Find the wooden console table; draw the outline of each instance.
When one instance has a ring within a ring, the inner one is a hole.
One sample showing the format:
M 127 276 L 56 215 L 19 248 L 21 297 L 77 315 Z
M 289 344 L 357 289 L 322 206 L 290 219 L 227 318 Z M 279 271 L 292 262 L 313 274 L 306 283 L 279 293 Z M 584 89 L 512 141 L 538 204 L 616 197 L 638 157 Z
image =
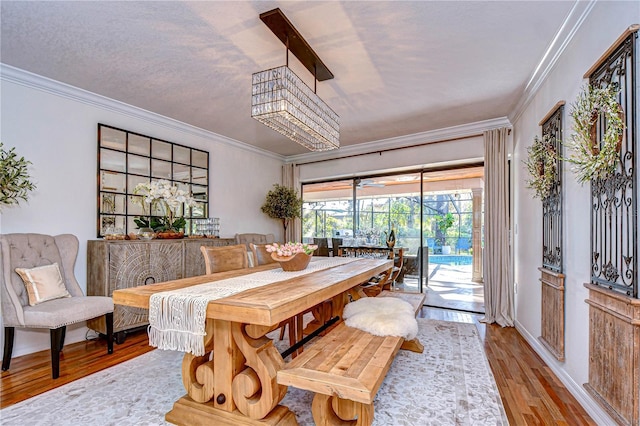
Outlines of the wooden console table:
M 184 238 L 186 239 L 166 240 L 159 239 L 147 241 L 139 240 L 96 240 L 88 241 L 87 252 L 87 296 L 111 296 L 115 290 L 150 284 L 205 274 L 205 265 L 200 249 L 200 245 L 213 246 L 225 246 L 235 244 L 235 239 L 229 238 L 203 239 Z M 114 331 L 117 343 L 123 343 L 125 336 L 124 331 L 146 325 L 148 321 L 148 313 L 146 309 L 116 306 L 114 310 Z M 106 325 L 103 318 L 88 320 L 88 327 L 106 335 Z
M 278 405 L 287 392 L 287 387 L 276 383 L 276 374 L 284 365 L 284 361 L 266 334 L 276 328 L 280 322 L 306 311 L 326 300 L 332 300 L 333 315 L 341 315 L 347 292 L 375 275 L 391 269 L 393 261 L 389 259 L 360 259 L 349 263 L 239 293 L 232 296 L 212 301 L 208 304 L 205 343 L 205 356 L 199 357 L 185 353 L 182 365 L 182 375 L 187 394 L 175 403 L 172 410 L 166 415 L 167 421 L 181 425 L 249 425 L 253 424 L 282 425 L 297 425 L 296 416 L 286 407 Z M 150 296 L 157 292 L 179 289 L 208 282 L 245 275 L 256 271 L 278 268 L 275 263 L 253 268 L 177 280 L 140 287 L 117 290 L 113 293 L 114 302 L 119 305 L 148 309 Z M 211 356 L 215 346 L 215 357 Z

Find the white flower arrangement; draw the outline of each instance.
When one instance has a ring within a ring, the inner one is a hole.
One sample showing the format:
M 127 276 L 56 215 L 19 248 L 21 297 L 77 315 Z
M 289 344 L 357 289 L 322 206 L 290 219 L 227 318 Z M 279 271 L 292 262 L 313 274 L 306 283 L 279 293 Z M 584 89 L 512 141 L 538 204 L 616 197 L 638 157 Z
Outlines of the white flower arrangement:
M 546 136 L 540 139 L 535 135 L 533 145 L 527 148 L 528 157 L 524 163 L 529 173 L 530 177 L 526 182 L 527 187 L 535 191 L 535 196 L 543 200 L 548 197 L 553 186 L 557 179 L 557 163 L 558 153 L 548 137 Z
M 574 127 L 575 132 L 572 136 L 572 141 L 568 145 L 575 153 L 565 160 L 574 164 L 573 171 L 577 176 L 578 181 L 582 183 L 598 178 L 606 178 L 615 172 L 619 156 L 623 134 L 625 127 L 623 110 L 617 99 L 618 90 L 615 85 L 610 85 L 600 88 L 588 86 L 582 91 L 573 107 L 571 115 L 575 122 Z M 596 125 L 601 112 L 604 116 L 603 122 L 606 126 L 601 144 L 598 143 Z
M 290 257 L 296 254 L 300 253 L 304 253 L 310 255 L 319 247 L 316 245 L 297 242 L 298 243 L 287 242 L 289 243 L 283 244 L 276 243 L 270 244 L 265 245 L 267 252 L 274 253 L 278 256 L 283 257 Z
M 149 205 L 150 215 L 154 210 L 154 208 L 160 206 L 163 217 L 147 219 L 141 217 L 134 220 L 140 228 L 149 227 L 156 231 L 160 231 L 179 230 L 185 227 L 186 223 L 185 219 L 181 217 L 174 219 L 179 208 L 183 205 L 187 207 L 192 207 L 196 205 L 196 202 L 187 191 L 180 189 L 166 180 L 160 180 L 149 183 L 139 183 L 134 189 L 134 194 L 143 196 L 142 203 Z

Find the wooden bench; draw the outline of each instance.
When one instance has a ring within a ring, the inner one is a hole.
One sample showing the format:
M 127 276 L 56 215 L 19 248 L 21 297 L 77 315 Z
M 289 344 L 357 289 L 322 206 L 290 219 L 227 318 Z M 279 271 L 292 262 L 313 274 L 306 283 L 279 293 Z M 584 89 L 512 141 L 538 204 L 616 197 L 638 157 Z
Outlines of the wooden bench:
M 277 373 L 277 382 L 282 385 L 292 386 L 314 392 L 315 394 L 312 405 L 312 413 L 316 425 L 342 425 L 348 422 L 359 426 L 372 424 L 374 412 L 373 400 L 387 373 L 396 354 L 401 348 L 421 352 L 423 348 L 417 338 L 410 341 L 398 336 L 375 336 L 367 332 L 340 323 L 328 334 L 317 341 Z M 425 298 L 424 294 L 383 291 L 379 297 L 398 297 L 410 303 L 417 314 Z
M 425 302 L 426 295 L 422 293 L 418 293 L 399 291 L 390 291 L 384 290 L 376 297 L 395 297 L 410 303 L 414 309 L 416 317 Z M 424 347 L 416 337 L 415 339 L 403 341 L 401 349 L 421 353 L 424 351 Z
M 355 420 L 355 425 L 370 425 L 373 420 L 373 400 L 390 366 L 404 339 L 396 336 L 376 336 L 361 330 L 349 327 L 342 323 L 311 346 L 277 373 L 277 382 L 282 385 L 292 386 L 315 392 L 312 407 L 312 413 L 316 425 L 340 425 L 349 420 Z
M 384 290 L 376 297 L 395 297 L 405 301 L 413 306 L 416 317 L 423 305 L 426 297 L 426 295 L 422 293 L 407 292 L 401 291 L 390 291 Z

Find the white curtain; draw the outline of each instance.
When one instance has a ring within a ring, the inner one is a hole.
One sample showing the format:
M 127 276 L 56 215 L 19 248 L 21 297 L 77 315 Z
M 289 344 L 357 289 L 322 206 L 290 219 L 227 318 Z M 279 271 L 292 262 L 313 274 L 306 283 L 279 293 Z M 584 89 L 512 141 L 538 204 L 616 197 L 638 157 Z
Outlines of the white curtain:
M 484 132 L 485 172 L 485 205 L 484 218 L 485 222 L 484 279 L 485 316 L 481 321 L 488 323 L 497 323 L 502 326 L 514 326 L 514 295 L 511 270 L 509 205 L 508 133 L 507 127 Z
M 301 196 L 301 189 L 299 181 L 299 166 L 293 163 L 291 164 L 286 164 L 282 166 L 282 185 L 292 188 L 298 191 L 298 195 Z M 293 242 L 301 241 L 301 218 L 296 218 L 290 222 L 287 228 L 286 235 L 284 235 L 284 242 L 292 241 Z

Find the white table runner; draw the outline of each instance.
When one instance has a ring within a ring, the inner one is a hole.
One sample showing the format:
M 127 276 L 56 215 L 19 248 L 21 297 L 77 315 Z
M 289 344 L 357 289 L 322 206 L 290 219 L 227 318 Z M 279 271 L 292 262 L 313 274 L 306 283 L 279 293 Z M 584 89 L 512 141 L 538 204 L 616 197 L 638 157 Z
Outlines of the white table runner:
M 192 353 L 197 356 L 203 356 L 205 352 L 204 342 L 207 305 L 210 301 L 233 295 L 246 290 L 282 281 L 359 260 L 355 258 L 334 257 L 330 258 L 314 258 L 307 268 L 301 271 L 287 272 L 280 268 L 202 284 L 181 289 L 153 294 L 150 298 L 149 305 L 149 344 L 160 349 L 173 350 Z

